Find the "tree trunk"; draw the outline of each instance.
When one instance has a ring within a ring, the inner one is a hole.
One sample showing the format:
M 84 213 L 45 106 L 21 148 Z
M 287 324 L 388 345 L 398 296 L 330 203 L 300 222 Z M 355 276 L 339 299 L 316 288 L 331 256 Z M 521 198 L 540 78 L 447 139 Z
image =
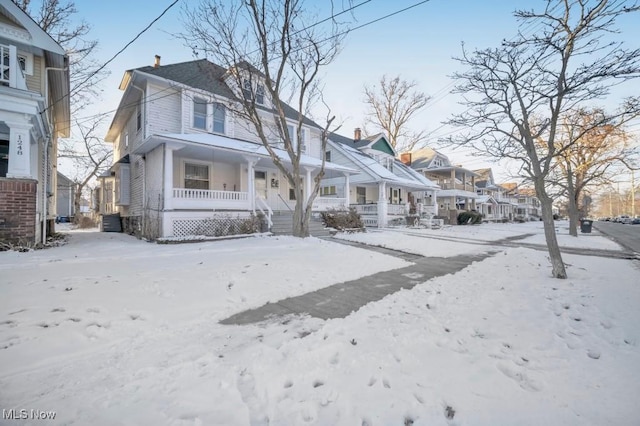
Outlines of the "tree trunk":
M 576 195 L 571 186 L 568 192 L 568 199 L 569 207 L 568 211 L 569 215 L 569 234 L 572 236 L 577 237 L 577 229 L 579 217 L 579 212 L 577 206 Z
M 541 202 L 542 216 L 546 241 L 550 259 L 552 266 L 552 277 L 560 279 L 566 279 L 567 277 L 565 266 L 563 262 L 557 239 L 553 217 L 552 204 L 552 200 L 545 194 L 542 196 L 538 196 Z
M 306 203 L 303 202 L 302 197 L 298 196 L 297 198 L 293 215 L 293 236 L 303 238 L 309 237 L 309 221 L 310 215 L 308 215 L 305 207 Z
M 79 185 L 78 185 L 74 194 L 74 203 L 73 222 L 77 225 L 80 219 L 80 207 L 82 192 L 83 187 Z

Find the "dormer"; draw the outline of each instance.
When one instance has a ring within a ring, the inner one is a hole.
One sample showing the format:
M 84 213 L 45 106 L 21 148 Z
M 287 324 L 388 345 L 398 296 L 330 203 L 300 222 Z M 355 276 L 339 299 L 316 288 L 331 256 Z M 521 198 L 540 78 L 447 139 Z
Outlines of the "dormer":
M 361 128 L 356 128 L 354 132 L 354 147 L 373 158 L 379 163 L 392 172 L 396 154 L 395 150 L 389 142 L 387 138 L 381 133 L 362 139 L 361 136 Z
M 224 76 L 224 80 L 228 87 L 234 92 L 238 99 L 243 99 L 246 101 L 255 101 L 256 107 L 262 107 L 266 109 L 271 109 L 272 105 L 270 101 L 269 97 L 265 88 L 265 75 L 257 69 L 245 61 L 241 61 L 234 67 L 230 68 Z

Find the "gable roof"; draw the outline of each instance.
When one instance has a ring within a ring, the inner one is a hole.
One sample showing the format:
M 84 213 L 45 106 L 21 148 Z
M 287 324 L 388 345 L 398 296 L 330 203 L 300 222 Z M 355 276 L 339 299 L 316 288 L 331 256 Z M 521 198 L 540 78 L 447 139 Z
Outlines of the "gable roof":
M 353 140 L 338 134 L 330 133 L 328 143 L 340 150 L 346 156 L 364 173 L 372 178 L 372 182 L 386 182 L 418 190 L 435 189 L 439 188 L 435 183 L 406 166 L 398 160 L 394 159 L 393 167 L 396 173 L 389 170 L 369 155 L 359 150 L 355 145 Z
M 26 31 L 30 37 L 28 40 L 23 39 L 18 36 L 12 37 L 11 33 L 3 33 L 3 37 L 6 37 L 18 42 L 31 46 L 62 56 L 66 55 L 65 50 L 46 32 L 25 12 L 11 0 L 0 0 L 0 13 L 6 16 L 22 30 Z
M 411 152 L 411 167 L 415 169 L 419 169 L 428 168 L 431 162 L 439 155 L 445 158 L 448 162 L 448 157 L 429 147 L 427 147 Z
M 126 70 L 119 86 L 119 90 L 126 90 L 133 79 L 146 74 L 189 87 L 229 99 L 237 99 L 236 95 L 226 82 L 229 70 L 205 59 L 196 60 L 165 65 L 156 66 L 145 66 Z M 105 141 L 113 140 L 115 133 L 111 128 L 119 121 L 118 117 L 121 111 L 121 107 L 127 103 L 124 94 L 110 126 Z M 299 116 L 298 111 L 293 108 L 285 102 L 282 102 L 285 115 L 288 119 L 297 121 Z M 319 125 L 306 116 L 302 115 L 303 124 L 321 129 Z M 256 69 L 245 62 L 240 62 L 237 67 L 249 69 Z M 269 112 L 273 112 L 273 110 L 256 104 L 256 107 Z M 256 71 L 262 76 L 262 72 Z

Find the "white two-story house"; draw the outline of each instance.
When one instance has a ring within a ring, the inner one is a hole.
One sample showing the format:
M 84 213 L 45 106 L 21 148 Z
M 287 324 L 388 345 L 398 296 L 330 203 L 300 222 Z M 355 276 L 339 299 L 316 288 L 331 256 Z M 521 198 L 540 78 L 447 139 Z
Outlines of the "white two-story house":
M 67 53 L 23 11 L 10 0 L 0 0 L 0 240 L 32 244 L 45 242 L 47 236 L 53 229 L 56 212 L 55 202 L 57 147 L 58 137 L 68 137 L 70 132 L 69 77 Z
M 488 221 L 510 221 L 514 219 L 518 203 L 517 199 L 507 194 L 506 190 L 495 182 L 491 168 L 478 169 L 473 171 L 478 175 L 475 181 L 476 189 L 478 196 L 476 200 L 476 208 L 483 216 L 483 220 Z
M 441 189 L 438 194 L 438 215 L 447 217 L 450 223 L 454 224 L 460 211 L 476 210 L 476 200 L 478 196 L 476 192 L 475 180 L 478 175 L 474 172 L 461 166 L 453 165 L 447 156 L 431 148 L 424 148 L 408 153 L 401 154 L 401 160 L 409 166 L 437 184 Z
M 249 122 L 233 111 L 239 110 L 236 103 L 240 96 L 255 96 L 255 101 L 264 111 L 265 122 L 273 121 L 272 105 L 258 74 L 244 80 L 244 87 L 237 87 L 230 73 L 239 71 L 226 69 L 206 60 L 199 60 L 167 65 L 160 65 L 160 56 L 154 65 L 126 71 L 120 85 L 123 95 L 105 140 L 113 143 L 115 163 L 101 184 L 100 208 L 102 214 L 120 213 L 125 230 L 153 238 L 208 234 L 207 226 L 215 219 L 242 217 L 258 212 L 264 214 L 268 222 L 273 212 L 294 210 L 295 193 L 277 168 Z M 321 128 L 311 120 L 304 118 L 300 140 L 294 140 L 294 144 L 301 144 L 300 177 L 304 196 L 311 193 L 313 180 L 320 170 L 324 153 L 321 148 Z M 325 177 L 339 179 L 348 186 L 348 176 L 357 171 L 334 163 L 326 163 Z M 345 198 L 321 199 L 317 197 L 314 210 L 345 206 Z M 281 149 L 281 139 L 274 131 L 270 138 L 285 166 L 291 166 L 287 153 Z M 298 119 L 298 112 L 285 105 L 286 116 L 290 118 L 289 133 L 295 136 L 294 128 Z

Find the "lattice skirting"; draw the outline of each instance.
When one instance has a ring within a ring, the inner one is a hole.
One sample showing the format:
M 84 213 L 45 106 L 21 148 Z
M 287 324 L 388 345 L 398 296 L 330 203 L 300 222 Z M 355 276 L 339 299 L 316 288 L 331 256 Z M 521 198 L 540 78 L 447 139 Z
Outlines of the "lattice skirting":
M 260 231 L 260 224 L 256 217 L 235 218 L 231 217 L 214 217 L 216 218 L 194 219 L 173 219 L 173 237 L 199 236 L 222 236 L 253 233 Z

